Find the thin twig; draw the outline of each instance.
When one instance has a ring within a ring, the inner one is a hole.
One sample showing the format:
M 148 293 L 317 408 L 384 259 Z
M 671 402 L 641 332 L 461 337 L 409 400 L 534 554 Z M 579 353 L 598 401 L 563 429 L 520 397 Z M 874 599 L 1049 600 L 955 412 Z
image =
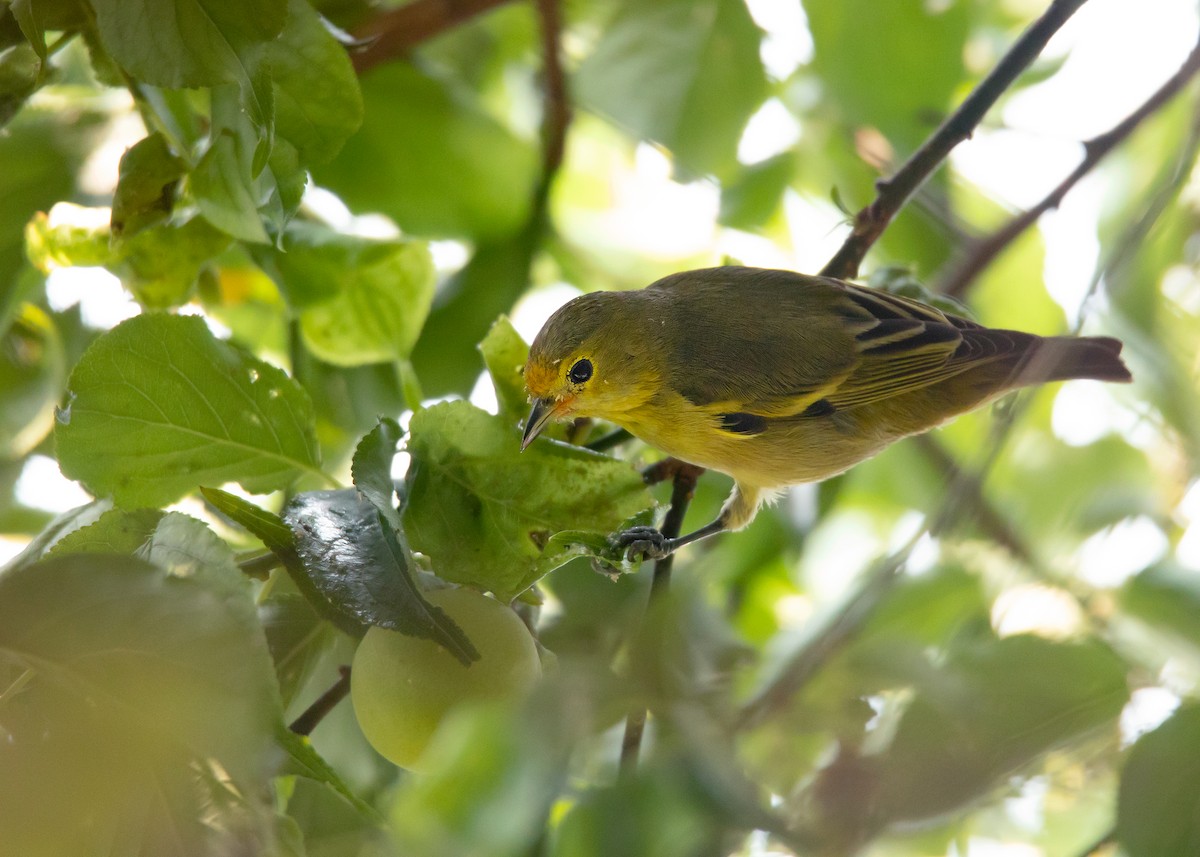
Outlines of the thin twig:
M 866 253 L 907 200 L 943 162 L 957 144 L 969 138 L 989 110 L 1043 49 L 1049 40 L 1086 0 L 1054 0 L 1043 16 L 1027 29 L 993 70 L 891 178 L 877 181 L 877 199 L 856 214 L 852 231 L 840 249 L 822 270 L 821 274 L 845 279 L 855 277 Z
M 1198 42 L 1178 71 L 1141 105 L 1110 130 L 1084 143 L 1084 157 L 1075 169 L 1056 187 L 1033 207 L 1014 217 L 1002 228 L 975 244 L 968 253 L 939 283 L 938 290 L 952 296 L 960 296 L 981 271 L 985 270 L 998 255 L 1046 212 L 1059 206 L 1066 194 L 1106 156 L 1133 133 L 1141 123 L 1168 103 L 1200 70 L 1200 42 Z
M 315 728 L 350 691 L 351 668 L 347 666 L 339 666 L 339 679 L 291 724 L 288 728 L 294 733 L 305 736 L 310 735 Z
M 360 74 L 380 64 L 407 55 L 415 46 L 510 0 L 414 0 L 406 4 L 383 12 L 355 32 L 355 36 L 365 41 L 365 47 L 351 55 L 355 70 Z
M 672 463 L 674 480 L 670 506 L 661 529 L 662 534 L 668 538 L 678 537 L 699 477 L 704 469 L 673 459 L 666 459 Z M 645 728 L 647 713 L 645 705 L 638 705 L 628 714 L 619 759 L 619 777 L 626 778 L 635 773 Z M 645 615 L 649 615 L 668 591 L 674 554 L 655 561 L 653 576 Z M 639 642 L 645 638 L 639 632 Z

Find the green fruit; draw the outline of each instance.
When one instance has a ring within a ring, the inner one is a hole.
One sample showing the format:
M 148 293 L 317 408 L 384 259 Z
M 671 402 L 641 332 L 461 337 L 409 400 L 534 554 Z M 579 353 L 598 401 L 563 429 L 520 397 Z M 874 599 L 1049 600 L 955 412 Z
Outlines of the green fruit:
M 438 643 L 374 626 L 367 631 L 355 654 L 351 676 L 351 699 L 360 728 L 373 747 L 396 765 L 419 770 L 419 759 L 445 716 L 457 706 L 467 702 L 516 695 L 523 691 L 540 675 L 540 664 L 534 641 L 522 621 L 507 606 L 470 589 L 447 589 L 428 592 L 425 597 L 433 604 L 442 608 L 461 628 L 480 653 L 480 659 L 466 667 Z

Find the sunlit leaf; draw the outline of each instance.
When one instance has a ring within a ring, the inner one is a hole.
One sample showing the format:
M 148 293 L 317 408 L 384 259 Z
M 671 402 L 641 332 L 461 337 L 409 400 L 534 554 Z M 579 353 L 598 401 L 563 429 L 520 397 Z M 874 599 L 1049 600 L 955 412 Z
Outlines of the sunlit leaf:
M 111 494 L 121 505 L 156 505 L 172 502 L 202 484 L 236 481 L 255 493 L 283 488 L 301 475 L 318 473 L 310 402 L 306 393 L 280 370 L 212 337 L 200 318 L 159 315 L 133 317 L 98 339 L 87 351 L 71 375 L 67 403 L 61 413 L 55 433 L 60 463 L 69 477 L 79 479 L 98 496 Z
M 584 61 L 575 80 L 581 102 L 643 138 L 664 144 L 689 171 L 727 173 L 736 163 L 736 151 L 741 129 L 766 95 L 766 78 L 759 56 L 760 33 L 743 3 L 738 0 L 674 0 L 650 4 L 629 0 L 620 4 L 615 18 L 607 26 L 593 53 Z
M 284 235 L 282 250 L 271 255 L 271 263 L 278 272 L 281 290 L 300 311 L 300 322 L 306 345 L 321 359 L 339 366 L 352 366 L 406 358 L 416 341 L 432 303 L 435 275 L 426 243 L 400 239 L 370 239 L 344 234 L 314 224 L 293 224 Z
M 546 573 L 575 555 L 567 545 L 549 539 L 563 530 L 589 530 L 606 536 L 651 504 L 640 475 L 626 463 L 553 441 L 540 441 L 521 454 L 519 428 L 461 401 L 427 408 L 413 416 L 408 447 L 412 460 L 404 522 L 414 548 L 429 555 L 438 576 L 493 591 L 502 600 L 509 600 Z

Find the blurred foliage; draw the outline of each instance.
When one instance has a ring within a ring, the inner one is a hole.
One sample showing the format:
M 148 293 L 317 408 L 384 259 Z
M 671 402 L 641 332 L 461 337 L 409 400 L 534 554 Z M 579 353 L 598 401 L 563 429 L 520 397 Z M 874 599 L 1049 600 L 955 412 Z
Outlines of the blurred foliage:
M 822 486 L 798 488 L 744 532 L 682 551 L 670 592 L 647 608 L 650 568 L 593 566 L 608 533 L 666 503 L 669 486 L 646 489 L 636 469 L 658 455 L 633 441 L 603 454 L 580 448 L 605 426 L 558 426 L 522 455 L 524 331 L 569 290 L 639 287 L 668 272 L 722 261 L 777 264 L 825 241 L 828 222 L 870 203 L 875 189 L 943 121 L 1029 24 L 1039 3 L 802 0 L 792 30 L 744 0 L 505 3 L 452 22 L 360 75 L 354 35 L 398 12 L 429 22 L 454 4 L 352 0 L 0 0 L 0 530 L 15 556 L 0 572 L 0 846 L 3 854 L 522 855 L 995 855 L 1195 857 L 1200 766 L 1200 436 L 1196 343 L 1200 341 L 1200 105 L 1193 88 L 1154 113 L 1098 171 L 1100 254 L 1084 301 L 1047 288 L 1048 232 L 1028 231 L 973 280 L 962 310 L 984 323 L 1053 334 L 1072 324 L 1122 337 L 1137 382 L 1128 390 L 1073 383 L 961 418 L 929 440 L 905 442 Z M 286 728 L 335 683 L 367 624 L 434 639 L 469 663 L 479 646 L 421 593 L 458 583 L 514 601 L 539 643 L 545 677 L 528 697 L 457 710 L 439 729 L 420 776 L 399 770 L 370 749 L 343 701 L 306 738 Z M 871 285 L 938 302 L 931 285 L 1011 208 L 950 162 L 927 182 L 867 257 Z M 542 101 L 557 79 L 543 40 L 546 7 L 559 9 L 569 111 Z M 48 458 L 96 500 L 75 508 L 37 489 Z M 699 484 L 684 528 L 710 521 L 729 487 L 713 473 Z M 624 717 L 645 706 L 651 711 L 638 765 L 620 761 Z M 1041 58 L 1008 94 L 1057 80 L 1069 58 Z M 100 296 L 116 279 L 138 309 L 120 322 Z M 565 138 L 561 166 L 545 150 Z

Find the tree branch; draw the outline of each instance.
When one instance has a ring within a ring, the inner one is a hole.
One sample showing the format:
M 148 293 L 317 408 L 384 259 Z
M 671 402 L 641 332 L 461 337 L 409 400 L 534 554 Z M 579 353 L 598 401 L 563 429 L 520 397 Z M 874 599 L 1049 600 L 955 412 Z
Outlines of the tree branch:
M 339 679 L 293 722 L 289 727 L 290 731 L 300 735 L 309 736 L 315 728 L 350 691 L 351 668 L 347 666 L 340 666 L 339 671 Z
M 539 18 L 543 68 L 543 115 L 541 129 L 543 150 L 542 155 L 542 179 L 538 190 L 541 197 L 538 201 L 543 207 L 554 177 L 561 166 L 565 151 L 566 134 L 571 120 L 571 115 L 561 49 L 561 18 L 558 0 L 536 0 L 536 8 Z
M 867 252 L 907 200 L 941 164 L 956 145 L 969 138 L 991 107 L 1040 53 L 1049 40 L 1086 0 L 1053 0 L 1044 15 L 1027 29 L 993 70 L 891 178 L 877 181 L 877 199 L 856 214 L 851 234 L 821 271 L 822 275 L 846 279 L 856 276 L 860 265 Z
M 1084 143 L 1084 157 L 1076 168 L 1066 178 L 1035 206 L 1014 217 L 1002 228 L 975 244 L 968 253 L 939 283 L 938 290 L 952 296 L 961 296 L 975 278 L 1007 247 L 1046 212 L 1059 206 L 1066 194 L 1106 156 L 1117 146 L 1130 136 L 1143 121 L 1160 109 L 1191 80 L 1200 69 L 1200 43 L 1199 41 L 1178 71 L 1141 105 L 1110 130 Z
M 703 468 L 681 462 L 675 459 L 665 459 L 656 469 L 652 468 L 646 477 L 648 482 L 658 475 L 660 481 L 665 475 L 664 465 L 670 468 L 673 476 L 673 487 L 670 506 L 661 529 L 662 534 L 668 538 L 674 538 L 680 535 L 684 518 Z M 622 743 L 618 769 L 620 778 L 627 778 L 635 772 L 645 727 L 647 711 L 644 705 L 637 706 L 628 714 Z M 646 611 L 648 615 L 668 591 L 674 555 L 670 555 L 656 561 Z
M 378 65 L 406 54 L 417 45 L 510 0 L 414 0 L 404 5 L 385 11 L 357 30 L 354 34 L 366 42 L 366 46 L 350 55 L 356 71 L 361 74 Z

